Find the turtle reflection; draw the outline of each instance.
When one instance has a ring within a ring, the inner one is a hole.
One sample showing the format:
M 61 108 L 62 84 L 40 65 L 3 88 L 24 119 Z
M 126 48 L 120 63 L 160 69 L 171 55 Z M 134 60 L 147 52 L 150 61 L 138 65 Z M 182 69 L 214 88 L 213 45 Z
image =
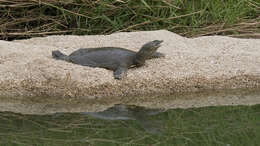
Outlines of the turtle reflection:
M 152 120 L 149 118 L 153 115 L 159 114 L 160 113 L 165 111 L 162 109 L 148 109 L 143 107 L 131 105 L 124 105 L 118 104 L 104 111 L 100 112 L 85 112 L 82 114 L 88 115 L 95 118 L 107 120 L 135 120 L 139 122 L 139 123 L 147 132 L 152 133 L 157 133 L 158 135 L 159 131 L 157 121 Z

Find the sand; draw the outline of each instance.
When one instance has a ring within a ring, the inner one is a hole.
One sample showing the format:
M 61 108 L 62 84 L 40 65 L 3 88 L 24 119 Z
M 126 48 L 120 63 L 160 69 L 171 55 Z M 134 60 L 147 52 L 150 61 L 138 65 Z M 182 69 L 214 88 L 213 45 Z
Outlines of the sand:
M 63 36 L 49 36 L 9 42 L 0 40 L 0 96 L 9 100 L 23 102 L 29 99 L 33 103 L 49 101 L 66 100 L 72 101 L 77 100 L 82 100 L 91 101 L 97 105 L 109 105 L 128 101 L 130 97 L 136 100 L 136 104 L 145 103 L 153 101 L 152 95 L 172 95 L 184 93 L 202 92 L 212 90 L 255 89 L 260 89 L 260 39 L 241 39 L 222 36 L 208 36 L 196 38 L 186 38 L 165 30 L 158 31 L 124 32 L 107 35 L 73 36 L 69 35 Z M 147 61 L 143 67 L 130 69 L 125 79 L 116 81 L 113 77 L 113 72 L 102 68 L 93 68 L 77 65 L 63 61 L 54 60 L 51 56 L 51 51 L 58 50 L 68 54 L 80 48 L 86 48 L 110 46 L 121 47 L 136 51 L 145 43 L 156 39 L 164 41 L 158 51 L 165 54 L 166 57 Z M 140 96 L 146 97 L 144 98 L 136 98 Z M 260 102 L 260 98 L 256 102 Z

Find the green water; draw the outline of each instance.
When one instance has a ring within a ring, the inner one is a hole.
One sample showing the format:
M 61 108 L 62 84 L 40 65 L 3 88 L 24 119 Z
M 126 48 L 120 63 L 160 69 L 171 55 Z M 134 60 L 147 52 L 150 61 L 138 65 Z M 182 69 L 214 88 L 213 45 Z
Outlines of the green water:
M 7 112 L 0 112 L 0 146 L 13 146 L 17 145 L 26 146 L 34 145 L 41 146 L 71 146 L 100 145 L 108 146 L 121 145 L 176 145 L 207 146 L 211 145 L 222 146 L 255 146 L 260 145 L 260 105 L 248 106 L 232 106 L 210 107 L 187 109 L 177 109 L 165 111 L 159 110 L 151 110 L 133 106 L 118 105 L 106 111 L 98 113 L 59 113 L 52 115 L 25 115 Z

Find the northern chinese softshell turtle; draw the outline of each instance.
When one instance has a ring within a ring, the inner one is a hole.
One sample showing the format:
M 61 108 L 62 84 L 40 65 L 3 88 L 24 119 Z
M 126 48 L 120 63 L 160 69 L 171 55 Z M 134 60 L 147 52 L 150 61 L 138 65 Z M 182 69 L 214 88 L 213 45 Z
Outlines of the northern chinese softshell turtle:
M 127 72 L 128 68 L 133 67 L 139 67 L 143 65 L 147 59 L 163 57 L 166 55 L 155 51 L 161 46 L 160 44 L 164 41 L 160 40 L 154 40 L 143 45 L 139 51 L 137 52 L 130 50 L 122 48 L 116 47 L 112 47 L 90 48 L 85 48 L 79 49 L 73 52 L 69 55 L 66 55 L 57 50 L 52 52 L 53 59 L 54 58 L 59 60 L 63 60 L 84 66 L 95 67 L 105 68 L 114 71 L 114 78 L 116 79 L 120 79 L 124 78 L 127 74 Z

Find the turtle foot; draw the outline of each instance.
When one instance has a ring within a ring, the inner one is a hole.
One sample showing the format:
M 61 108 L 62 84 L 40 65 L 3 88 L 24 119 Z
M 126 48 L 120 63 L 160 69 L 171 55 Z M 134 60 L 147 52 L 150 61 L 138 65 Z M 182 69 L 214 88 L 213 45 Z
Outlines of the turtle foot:
M 115 71 L 114 72 L 114 78 L 120 80 L 121 80 L 127 76 L 127 68 L 120 67 Z

